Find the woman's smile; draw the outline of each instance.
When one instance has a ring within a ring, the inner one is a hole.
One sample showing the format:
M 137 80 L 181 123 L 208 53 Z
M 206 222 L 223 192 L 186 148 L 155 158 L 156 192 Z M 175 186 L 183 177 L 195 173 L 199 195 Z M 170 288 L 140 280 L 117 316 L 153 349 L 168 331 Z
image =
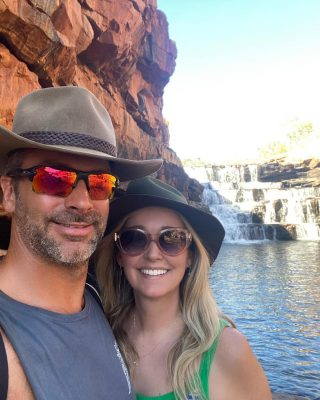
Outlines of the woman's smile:
M 124 274 L 132 287 L 136 295 L 140 295 L 152 298 L 161 298 L 167 295 L 171 296 L 173 292 L 178 296 L 180 288 L 180 284 L 185 274 L 186 269 L 190 262 L 190 252 L 187 247 L 177 255 L 172 256 L 167 254 L 161 250 L 155 241 L 151 241 L 144 251 L 137 255 L 130 255 L 120 250 L 117 255 L 119 264 L 123 267 Z M 156 235 L 163 230 L 169 228 L 185 228 L 184 224 L 181 218 L 172 210 L 160 207 L 148 207 L 134 212 L 128 219 L 123 229 L 140 229 L 152 235 Z
M 144 269 L 140 269 L 140 271 L 143 275 L 154 276 L 158 276 L 166 274 L 169 270 L 167 269 L 154 269 L 152 268 L 148 269 L 142 268 Z

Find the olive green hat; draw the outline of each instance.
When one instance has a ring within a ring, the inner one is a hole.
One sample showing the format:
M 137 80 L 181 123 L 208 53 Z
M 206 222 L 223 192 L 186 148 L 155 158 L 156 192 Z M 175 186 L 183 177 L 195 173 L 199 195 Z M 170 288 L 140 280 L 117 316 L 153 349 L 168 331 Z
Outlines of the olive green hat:
M 183 194 L 173 187 L 159 180 L 152 177 L 144 177 L 130 182 L 124 195 L 113 200 L 110 204 L 109 220 L 107 225 L 106 234 L 110 233 L 122 219 L 132 212 L 145 207 L 156 206 L 168 208 L 180 213 L 190 224 L 199 236 L 202 242 L 212 259 L 216 258 L 220 249 L 225 234 L 225 230 L 219 220 L 211 214 L 189 205 Z
M 110 162 L 112 172 L 122 181 L 126 181 L 148 175 L 158 170 L 162 164 L 162 159 L 146 160 L 130 160 L 117 157 L 117 150 L 115 133 L 110 116 L 102 103 L 87 89 L 74 86 L 67 86 L 42 89 L 34 91 L 21 99 L 16 109 L 12 131 L 0 125 L 0 175 L 4 171 L 9 153 L 17 149 L 30 148 L 41 149 L 92 157 L 106 160 Z

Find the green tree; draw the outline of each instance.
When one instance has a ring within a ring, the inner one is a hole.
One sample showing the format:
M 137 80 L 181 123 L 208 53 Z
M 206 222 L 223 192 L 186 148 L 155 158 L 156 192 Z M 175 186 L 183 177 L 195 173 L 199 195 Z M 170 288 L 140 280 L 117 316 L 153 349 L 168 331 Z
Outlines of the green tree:
M 308 140 L 314 132 L 313 125 L 311 122 L 305 122 L 303 123 L 298 123 L 293 130 L 293 131 L 288 133 L 287 136 L 291 145 L 295 145 L 302 141 Z
M 274 158 L 282 155 L 288 151 L 286 144 L 279 141 L 274 141 L 269 143 L 266 147 L 260 148 L 258 150 L 260 157 L 267 159 Z

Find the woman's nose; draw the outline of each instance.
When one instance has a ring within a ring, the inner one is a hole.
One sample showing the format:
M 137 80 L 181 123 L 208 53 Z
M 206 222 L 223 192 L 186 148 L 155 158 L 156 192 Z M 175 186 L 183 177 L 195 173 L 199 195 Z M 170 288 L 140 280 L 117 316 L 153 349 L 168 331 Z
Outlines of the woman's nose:
M 157 259 L 162 258 L 162 253 L 157 244 L 156 239 L 151 239 L 148 247 L 145 252 L 145 256 L 150 259 Z

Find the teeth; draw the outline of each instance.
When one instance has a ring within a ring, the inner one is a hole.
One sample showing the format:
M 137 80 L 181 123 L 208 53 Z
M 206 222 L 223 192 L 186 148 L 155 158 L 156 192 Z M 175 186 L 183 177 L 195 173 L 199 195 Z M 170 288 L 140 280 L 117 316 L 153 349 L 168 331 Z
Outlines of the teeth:
M 82 228 L 86 226 L 87 225 L 78 225 L 68 224 L 64 224 L 64 226 L 74 228 Z
M 167 270 L 161 269 L 141 269 L 141 271 L 143 274 L 155 276 L 162 275 L 168 272 Z

